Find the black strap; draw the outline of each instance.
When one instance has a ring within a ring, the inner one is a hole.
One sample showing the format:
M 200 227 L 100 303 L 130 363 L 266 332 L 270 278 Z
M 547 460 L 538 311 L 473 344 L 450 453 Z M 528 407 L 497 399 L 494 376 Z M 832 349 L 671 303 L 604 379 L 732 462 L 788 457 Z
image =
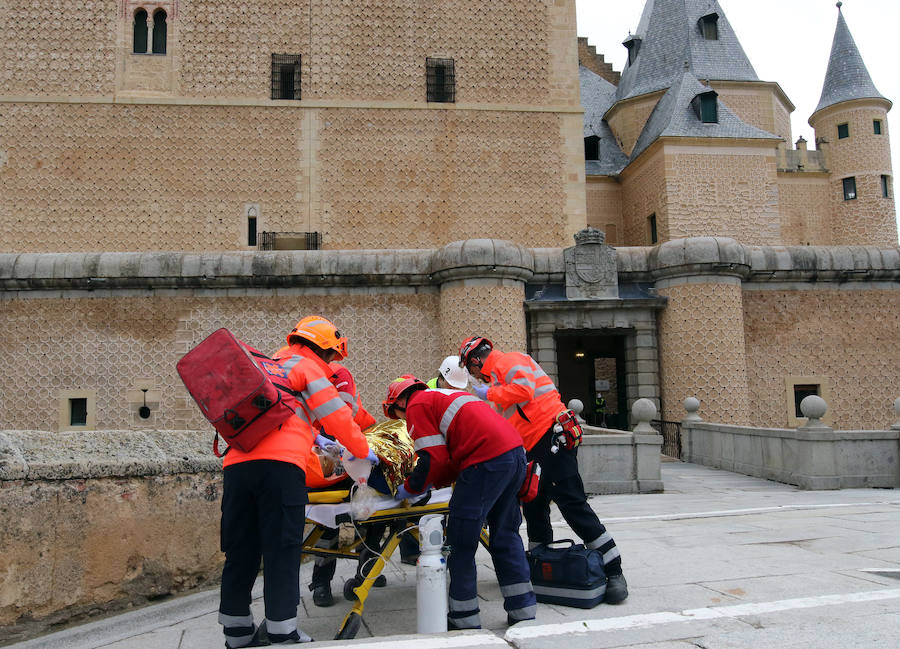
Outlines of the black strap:
M 517 404 L 516 407 L 517 411 L 521 418 L 525 420 L 526 422 L 531 423 L 530 419 L 528 418 L 521 407 Z

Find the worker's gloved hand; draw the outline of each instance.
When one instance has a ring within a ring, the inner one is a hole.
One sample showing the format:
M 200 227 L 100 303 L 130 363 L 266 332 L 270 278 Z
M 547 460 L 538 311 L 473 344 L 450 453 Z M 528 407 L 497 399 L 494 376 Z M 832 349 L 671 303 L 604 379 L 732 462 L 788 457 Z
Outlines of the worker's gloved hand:
M 380 462 L 380 460 L 373 450 L 370 449 L 366 459 L 371 462 L 373 466 L 377 466 Z
M 399 502 L 400 501 L 417 498 L 422 494 L 413 494 L 407 490 L 402 483 L 397 489 L 394 499 Z
M 489 387 L 491 387 L 486 384 L 473 384 L 473 393 L 482 400 L 486 400 Z
M 321 434 L 317 434 L 314 443 L 320 448 L 324 450 L 328 450 L 338 446 L 337 442 L 336 442 Z

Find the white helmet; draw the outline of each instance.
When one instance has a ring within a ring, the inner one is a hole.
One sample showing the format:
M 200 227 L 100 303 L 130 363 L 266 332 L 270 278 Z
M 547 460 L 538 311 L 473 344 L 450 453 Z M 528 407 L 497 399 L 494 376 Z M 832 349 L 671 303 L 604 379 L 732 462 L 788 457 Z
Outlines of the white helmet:
M 447 356 L 440 365 L 439 373 L 448 384 L 453 387 L 459 389 L 465 389 L 468 383 L 469 376 L 466 369 L 459 367 L 459 356 Z

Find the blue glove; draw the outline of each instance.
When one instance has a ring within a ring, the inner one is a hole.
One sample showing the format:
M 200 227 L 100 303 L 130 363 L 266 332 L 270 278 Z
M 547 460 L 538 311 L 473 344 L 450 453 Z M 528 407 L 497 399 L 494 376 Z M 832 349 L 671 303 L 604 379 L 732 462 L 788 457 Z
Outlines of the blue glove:
M 380 460 L 373 450 L 370 449 L 366 459 L 371 462 L 373 466 L 377 466 L 380 462 Z
M 325 450 L 338 446 L 337 442 L 336 442 L 321 434 L 317 434 L 314 443 L 320 448 Z
M 402 483 L 397 489 L 397 491 L 394 497 L 395 501 L 401 501 L 415 498 L 418 494 L 413 494 L 408 491 Z
M 486 400 L 488 390 L 490 386 L 486 384 L 475 384 L 473 387 L 473 393 L 482 400 Z

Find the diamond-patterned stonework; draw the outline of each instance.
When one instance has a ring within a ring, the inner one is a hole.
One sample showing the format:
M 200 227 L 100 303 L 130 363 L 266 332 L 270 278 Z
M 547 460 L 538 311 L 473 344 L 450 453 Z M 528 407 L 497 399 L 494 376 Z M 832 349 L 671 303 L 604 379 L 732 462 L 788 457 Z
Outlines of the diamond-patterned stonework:
M 897 396 L 897 369 L 900 365 L 900 330 L 897 319 L 900 308 L 900 290 L 821 290 L 799 291 L 752 290 L 744 292 L 744 311 L 747 352 L 748 383 L 753 402 L 751 422 L 756 426 L 786 427 L 786 376 L 821 376 L 828 380 L 830 387 L 829 411 L 835 430 L 884 430 L 897 420 L 892 405 Z M 706 418 L 704 404 L 700 413 Z
M 682 404 L 687 397 L 697 397 L 701 402 L 701 415 L 706 421 L 742 425 L 750 424 L 750 397 L 748 393 L 743 320 L 744 312 L 740 285 L 704 283 L 674 286 L 659 290 L 659 294 L 669 297 L 668 305 L 661 313 L 659 326 L 661 387 L 664 410 L 662 419 L 679 421 L 684 415 Z
M 96 390 L 97 429 L 130 429 L 135 423 L 125 394 L 138 378 L 149 379 L 160 394 L 159 408 L 152 413 L 154 428 L 203 430 L 209 427 L 179 379 L 174 367 L 183 354 L 215 330 L 224 326 L 250 345 L 270 354 L 283 346 L 286 334 L 303 315 L 320 314 L 332 319 L 351 344 L 346 365 L 356 378 L 364 406 L 377 415 L 388 382 L 404 372 L 430 378 L 444 356 L 453 352 L 439 346 L 438 294 L 434 293 L 376 295 L 268 295 L 225 297 L 146 297 L 78 299 L 16 299 L 4 301 L 0 316 L 0 330 L 18 333 L 14 339 L 0 336 L 0 391 L 5 395 L 20 394 L 27 385 L 51 399 L 49 408 L 46 399 L 7 398 L 0 416 L 0 429 L 57 430 L 56 400 L 61 390 Z

